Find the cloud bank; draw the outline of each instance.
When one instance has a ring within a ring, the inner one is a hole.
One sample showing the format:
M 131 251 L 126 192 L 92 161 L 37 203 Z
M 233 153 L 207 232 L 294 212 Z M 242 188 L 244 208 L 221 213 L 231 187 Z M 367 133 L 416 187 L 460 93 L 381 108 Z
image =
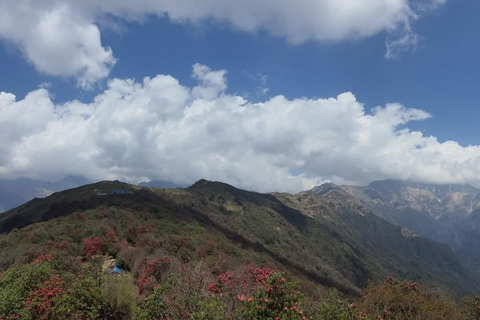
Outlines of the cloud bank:
M 27 60 L 40 72 L 54 76 L 75 77 L 80 87 L 89 88 L 97 81 L 108 76 L 110 70 L 116 62 L 111 49 L 102 45 L 99 24 L 107 17 L 115 17 L 128 21 L 142 21 L 149 17 L 167 18 L 176 23 L 189 23 L 200 26 L 203 22 L 224 23 L 236 30 L 253 33 L 265 31 L 274 36 L 284 38 L 291 44 L 299 44 L 309 41 L 339 41 L 365 38 L 384 32 L 388 33 L 386 58 L 396 57 L 398 53 L 416 46 L 419 38 L 411 29 L 411 22 L 418 18 L 414 10 L 424 12 L 443 4 L 445 0 L 416 0 L 413 5 L 407 0 L 269 0 L 258 1 L 254 0 L 141 0 L 137 1 L 123 0 L 60 0 L 5 0 L 0 2 L 0 39 L 16 46 Z
M 435 138 L 406 128 L 409 122 L 426 120 L 431 115 L 421 110 L 407 108 L 399 104 L 387 104 L 368 113 L 352 93 L 346 92 L 335 98 L 323 99 L 299 99 L 289 100 L 283 96 L 275 96 L 261 103 L 251 103 L 240 96 L 227 94 L 226 70 L 212 71 L 206 65 L 195 64 L 191 75 L 199 82 L 195 87 L 182 86 L 173 76 L 161 75 L 138 82 L 127 79 L 115 79 L 110 81 L 106 90 L 89 103 L 71 101 L 64 104 L 54 104 L 47 89 L 38 89 L 19 100 L 11 93 L 0 93 L 0 178 L 28 177 L 32 178 L 55 179 L 71 174 L 86 176 L 93 179 L 118 179 L 134 182 L 150 179 L 164 180 L 182 184 L 191 183 L 201 178 L 223 181 L 243 188 L 260 191 L 299 191 L 328 180 L 338 183 L 367 183 L 373 180 L 391 178 L 437 183 L 470 183 L 480 187 L 480 146 L 463 147 L 454 141 L 440 142 Z

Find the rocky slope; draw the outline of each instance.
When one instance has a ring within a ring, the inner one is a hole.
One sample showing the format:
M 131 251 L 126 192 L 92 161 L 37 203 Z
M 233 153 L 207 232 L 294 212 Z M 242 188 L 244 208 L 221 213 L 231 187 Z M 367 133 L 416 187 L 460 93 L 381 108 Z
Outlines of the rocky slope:
M 479 230 L 478 220 L 477 216 L 480 212 L 480 190 L 468 185 L 436 185 L 387 180 L 388 181 L 376 181 L 365 187 L 349 186 L 342 186 L 341 189 L 358 199 L 372 210 L 379 216 L 393 223 L 404 226 L 417 233 L 450 245 L 453 249 L 458 249 L 475 237 Z
M 368 208 L 381 218 L 398 225 L 403 226 L 420 235 L 447 244 L 454 249 L 463 262 L 478 273 L 480 272 L 480 255 L 478 250 L 480 246 L 480 190 L 468 185 L 451 184 L 443 185 L 426 184 L 389 180 L 384 181 L 376 181 L 365 187 L 353 186 L 341 186 L 340 189 L 352 196 L 362 205 Z

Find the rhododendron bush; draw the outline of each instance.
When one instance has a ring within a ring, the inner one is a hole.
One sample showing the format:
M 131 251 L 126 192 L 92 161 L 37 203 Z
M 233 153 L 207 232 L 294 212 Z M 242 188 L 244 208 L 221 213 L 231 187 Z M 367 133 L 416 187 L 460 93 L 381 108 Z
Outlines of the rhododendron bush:
M 466 298 L 459 307 L 452 298 L 413 282 L 400 281 L 390 277 L 380 284 L 371 283 L 360 298 L 348 300 L 335 290 L 315 303 L 304 304 L 305 296 L 298 282 L 291 281 L 291 275 L 266 267 L 259 267 L 253 264 L 222 271 L 202 261 L 184 263 L 174 257 L 163 256 L 146 258 L 139 265 L 139 273 L 136 279 L 126 270 L 122 276 L 99 271 L 98 259 L 82 260 L 76 274 L 60 268 L 57 259 L 66 259 L 56 254 L 43 254 L 19 268 L 13 267 L 2 273 L 0 279 L 0 319 L 135 319 L 139 320 L 160 319 L 295 319 L 299 320 L 312 319 L 350 320 L 355 319 L 439 319 L 450 319 L 455 320 L 480 319 L 480 297 Z
M 140 306 L 137 317 L 139 319 L 178 319 L 182 318 L 203 319 L 307 319 L 301 308 L 302 294 L 300 293 L 298 283 L 286 280 L 284 274 L 275 272 L 269 268 L 258 268 L 252 265 L 233 271 L 227 271 L 215 277 L 210 274 L 203 264 L 188 268 L 183 268 L 177 278 L 172 278 L 165 284 L 156 288 L 150 295 L 146 297 Z
M 444 319 L 461 320 L 480 319 L 480 297 L 469 297 L 458 303 L 451 297 L 412 281 L 400 281 L 390 277 L 384 281 L 370 283 L 361 296 L 344 296 L 334 289 L 327 293 L 327 289 L 309 278 L 297 268 L 283 265 L 267 252 L 249 249 L 243 238 L 228 239 L 223 233 L 203 227 L 199 224 L 156 208 L 150 212 L 141 205 L 134 213 L 123 206 L 102 206 L 95 210 L 79 212 L 41 224 L 29 226 L 27 231 L 20 229 L 7 235 L 0 235 L 0 320 L 31 319 L 71 319 L 132 319 L 141 320 L 164 319 L 210 319 L 214 320 L 241 319 L 301 320 L 308 319 L 346 320 L 369 319 L 422 319 L 429 320 Z M 121 269 L 121 274 L 110 272 L 114 265 Z

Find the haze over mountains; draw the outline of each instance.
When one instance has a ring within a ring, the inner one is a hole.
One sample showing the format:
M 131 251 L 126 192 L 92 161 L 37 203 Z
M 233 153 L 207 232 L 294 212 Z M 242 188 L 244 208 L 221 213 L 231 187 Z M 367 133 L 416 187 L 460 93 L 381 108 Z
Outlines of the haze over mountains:
M 20 205 L 34 198 L 42 198 L 51 195 L 52 193 L 84 185 L 93 182 L 81 176 L 68 176 L 56 182 L 24 178 L 12 180 L 0 180 L 0 213 Z
M 479 272 L 480 256 L 479 252 L 480 244 L 480 190 L 466 184 L 457 184 L 437 185 L 388 180 L 386 181 L 376 181 L 365 187 L 345 186 L 339 187 L 339 189 L 353 196 L 382 218 L 395 224 L 404 226 L 420 235 L 448 244 L 461 258 L 467 265 Z
M 465 244 L 479 230 L 476 221 L 480 212 L 480 191 L 472 186 L 455 184 L 441 185 L 425 184 L 388 180 L 372 182 L 368 187 L 342 186 L 341 189 L 359 199 L 373 210 L 381 217 L 396 224 L 403 225 L 418 233 L 428 237 L 448 244 L 454 248 L 458 248 Z
M 18 206 L 34 198 L 43 198 L 52 194 L 53 193 L 85 185 L 94 182 L 81 176 L 68 176 L 56 182 L 24 178 L 12 180 L 0 180 L 0 213 Z M 150 180 L 152 181 L 139 183 L 139 186 L 162 188 L 169 188 L 188 187 L 185 185 L 179 185 L 169 182 L 154 180 Z

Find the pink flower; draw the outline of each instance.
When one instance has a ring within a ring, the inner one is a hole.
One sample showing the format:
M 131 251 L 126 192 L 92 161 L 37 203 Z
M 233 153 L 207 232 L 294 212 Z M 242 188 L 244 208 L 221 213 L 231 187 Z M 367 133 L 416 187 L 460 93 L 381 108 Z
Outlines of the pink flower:
M 243 295 L 237 295 L 237 299 L 243 302 L 245 300 L 245 296 Z
M 251 302 L 254 300 L 251 298 L 252 297 L 248 298 L 248 300 L 246 301 Z
M 354 303 L 351 303 L 350 306 L 350 308 L 353 308 L 355 306 Z
M 265 299 L 265 303 L 268 303 L 269 300 L 267 299 Z

